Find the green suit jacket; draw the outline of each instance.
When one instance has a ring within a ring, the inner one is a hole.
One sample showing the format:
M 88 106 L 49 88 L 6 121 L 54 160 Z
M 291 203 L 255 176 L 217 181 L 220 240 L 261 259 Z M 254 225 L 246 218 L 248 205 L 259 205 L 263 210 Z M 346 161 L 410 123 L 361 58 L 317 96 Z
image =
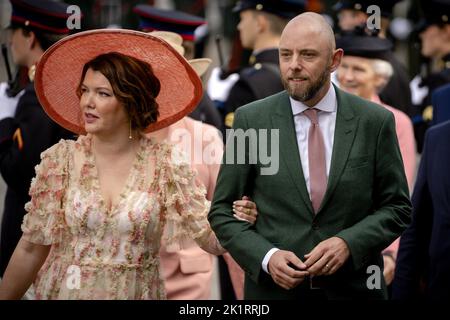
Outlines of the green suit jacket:
M 338 101 L 334 142 L 327 190 L 319 212 L 314 214 L 304 178 L 298 149 L 292 112 L 288 95 L 285 91 L 239 108 L 235 114 L 234 129 L 256 129 L 256 133 L 248 130 L 245 146 L 230 142 L 236 135 L 229 137 L 218 179 L 209 218 L 210 223 L 221 243 L 246 272 L 245 299 L 296 299 L 306 283 L 293 290 L 285 290 L 278 286 L 262 268 L 262 260 L 269 250 L 274 247 L 294 252 L 300 259 L 322 241 L 334 236 L 342 238 L 348 245 L 351 255 L 348 261 L 332 276 L 322 277 L 321 285 L 330 299 L 353 298 L 386 298 L 386 287 L 381 273 L 381 289 L 368 289 L 367 282 L 377 285 L 370 276 L 375 274 L 368 266 L 375 265 L 382 269 L 381 251 L 397 238 L 406 227 L 410 220 L 411 205 L 401 156 L 396 135 L 393 114 L 382 107 L 335 88 Z M 255 226 L 233 218 L 232 202 L 246 194 L 256 202 L 259 214 Z M 279 154 L 278 169 L 275 174 L 266 174 L 276 167 L 275 161 L 268 163 L 264 148 L 273 157 Z

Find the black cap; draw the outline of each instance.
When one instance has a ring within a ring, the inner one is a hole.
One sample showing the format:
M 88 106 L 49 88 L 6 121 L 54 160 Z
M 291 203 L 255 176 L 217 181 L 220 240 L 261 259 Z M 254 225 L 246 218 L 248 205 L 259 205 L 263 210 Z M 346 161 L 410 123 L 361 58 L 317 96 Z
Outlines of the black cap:
M 246 10 L 251 10 L 262 11 L 277 15 L 283 18 L 290 19 L 305 11 L 306 1 L 304 0 L 242 0 L 237 2 L 236 6 L 233 9 L 234 12 L 240 12 Z
M 71 32 L 67 25 L 67 21 L 72 14 L 72 12 L 67 13 L 67 9 L 70 5 L 65 3 L 46 0 L 10 0 L 12 7 L 11 23 L 10 27 L 26 27 L 54 34 L 67 34 Z
M 332 7 L 336 11 L 340 11 L 346 9 L 361 11 L 367 13 L 367 8 L 372 5 L 379 6 L 381 15 L 388 18 L 391 18 L 393 13 L 393 8 L 395 5 L 404 0 L 340 0 Z
M 421 1 L 421 5 L 423 13 L 423 17 L 422 17 L 417 25 L 416 24 L 415 30 L 419 33 L 423 31 L 428 27 L 432 25 L 442 25 L 450 23 L 450 0 L 429 0 L 425 1 Z
M 371 5 L 373 1 L 363 0 L 341 0 L 339 1 L 333 5 L 332 9 L 338 12 L 346 9 L 360 11 L 366 12 L 367 7 Z
M 344 56 L 355 56 L 376 59 L 380 59 L 389 61 L 388 55 L 391 50 L 393 46 L 389 40 L 381 38 L 375 35 L 370 35 L 359 30 L 349 32 L 345 32 L 340 35 L 336 37 L 336 47 L 344 50 Z
M 203 18 L 183 12 L 172 10 L 159 9 L 149 5 L 138 5 L 133 8 L 133 10 L 139 17 L 139 29 L 146 31 L 152 31 L 156 30 L 161 31 L 170 31 L 178 34 L 182 36 L 184 40 L 195 41 L 194 31 L 200 26 L 206 24 L 206 22 Z

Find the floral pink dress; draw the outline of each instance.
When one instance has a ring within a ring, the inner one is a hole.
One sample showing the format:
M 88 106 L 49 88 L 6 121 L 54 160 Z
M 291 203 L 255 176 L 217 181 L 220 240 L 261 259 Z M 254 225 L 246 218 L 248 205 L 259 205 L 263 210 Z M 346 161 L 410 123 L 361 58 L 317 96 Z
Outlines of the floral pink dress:
M 175 148 L 167 144 L 156 143 L 145 137 L 141 137 L 139 150 L 118 202 L 109 211 L 102 199 L 94 156 L 91 152 L 91 136 L 79 136 L 77 141 L 63 140 L 43 153 L 30 189 L 31 200 L 26 206 L 27 213 L 22 226 L 23 238 L 35 244 L 51 245 L 51 250 L 34 283 L 36 299 L 165 299 L 164 283 L 160 276 L 159 248 L 162 236 L 175 251 L 188 238 L 193 239 L 210 253 L 219 254 L 224 252 L 206 220 L 209 204 L 205 198 L 205 190 L 194 183 L 194 176 L 189 165 Z M 75 169 L 74 154 L 81 155 L 81 168 Z

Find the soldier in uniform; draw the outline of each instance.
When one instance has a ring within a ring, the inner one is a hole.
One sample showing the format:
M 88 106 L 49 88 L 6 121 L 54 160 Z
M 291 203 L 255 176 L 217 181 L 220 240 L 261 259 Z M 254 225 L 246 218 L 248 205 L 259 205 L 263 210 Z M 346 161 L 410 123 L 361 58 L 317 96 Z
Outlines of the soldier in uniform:
M 386 38 L 389 24 L 392 17 L 393 6 L 403 0 L 339 0 L 333 7 L 337 12 L 339 26 L 342 31 L 350 31 L 356 27 L 363 26 L 365 29 L 368 17 L 367 9 L 372 5 L 377 5 L 380 9 L 380 27 L 378 35 L 382 38 Z M 411 116 L 413 113 L 412 108 L 411 93 L 409 83 L 410 79 L 404 66 L 396 57 L 391 50 L 386 56 L 393 68 L 394 72 L 388 83 L 379 94 L 381 101 L 398 109 Z
M 205 25 L 206 21 L 202 18 L 186 13 L 174 10 L 159 9 L 149 5 L 136 5 L 133 10 L 139 17 L 139 29 L 143 31 L 168 31 L 176 33 L 182 36 L 183 40 L 183 46 L 185 51 L 184 55 L 187 60 L 195 58 L 195 30 L 199 27 Z M 220 114 L 212 101 L 205 92 L 202 99 L 197 107 L 189 116 L 196 120 L 204 122 L 213 126 L 222 131 L 222 122 Z
M 233 11 L 240 13 L 240 21 L 237 27 L 240 33 L 240 38 L 243 48 L 254 50 L 250 58 L 248 67 L 242 69 L 239 74 L 239 79 L 231 88 L 227 99 L 224 104 L 225 114 L 225 125 L 228 129 L 232 127 L 234 116 L 234 111 L 239 107 L 256 100 L 264 98 L 268 96 L 284 90 L 279 73 L 279 67 L 278 46 L 281 33 L 288 20 L 305 10 L 305 2 L 301 1 L 247 0 L 238 2 Z
M 421 153 L 423 145 L 425 132 L 432 122 L 433 113 L 431 97 L 434 90 L 450 82 L 450 2 L 447 0 L 438 0 L 428 1 L 422 1 L 422 6 L 424 13 L 424 17 L 417 27 L 421 43 L 421 55 L 430 59 L 433 71 L 424 77 L 417 75 L 411 82 L 411 88 L 413 95 L 413 102 L 415 109 L 413 120 L 418 150 Z
M 36 96 L 34 86 L 34 66 L 47 48 L 70 32 L 67 26 L 67 21 L 70 15 L 66 12 L 69 5 L 46 0 L 11 0 L 12 8 L 12 15 L 9 29 L 11 33 L 10 44 L 14 63 L 29 68 L 30 83 L 26 87 L 17 102 L 16 110 L 9 114 L 2 113 L 0 121 L 0 171 L 7 185 L 3 217 L 1 227 L 0 254 L 0 277 L 4 273 L 10 258 L 22 234 L 21 225 L 25 211 L 24 206 L 30 199 L 28 193 L 31 181 L 35 174 L 34 168 L 40 161 L 40 154 L 62 138 L 69 138 L 73 135 L 59 126 L 49 118 L 40 105 Z

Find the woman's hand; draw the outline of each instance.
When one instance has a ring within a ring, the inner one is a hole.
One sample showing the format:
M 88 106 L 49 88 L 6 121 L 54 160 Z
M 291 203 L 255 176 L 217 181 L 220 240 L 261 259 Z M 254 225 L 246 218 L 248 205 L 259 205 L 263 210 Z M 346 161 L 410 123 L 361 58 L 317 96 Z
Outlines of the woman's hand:
M 383 274 L 385 279 L 386 285 L 390 285 L 392 282 L 394 278 L 394 276 L 396 264 L 394 257 L 391 255 L 383 254 L 384 267 Z
M 232 215 L 237 219 L 242 221 L 246 221 L 252 224 L 255 224 L 258 213 L 256 205 L 254 202 L 252 202 L 250 198 L 246 196 L 242 196 L 242 200 L 238 200 L 233 202 L 233 212 L 236 214 Z

